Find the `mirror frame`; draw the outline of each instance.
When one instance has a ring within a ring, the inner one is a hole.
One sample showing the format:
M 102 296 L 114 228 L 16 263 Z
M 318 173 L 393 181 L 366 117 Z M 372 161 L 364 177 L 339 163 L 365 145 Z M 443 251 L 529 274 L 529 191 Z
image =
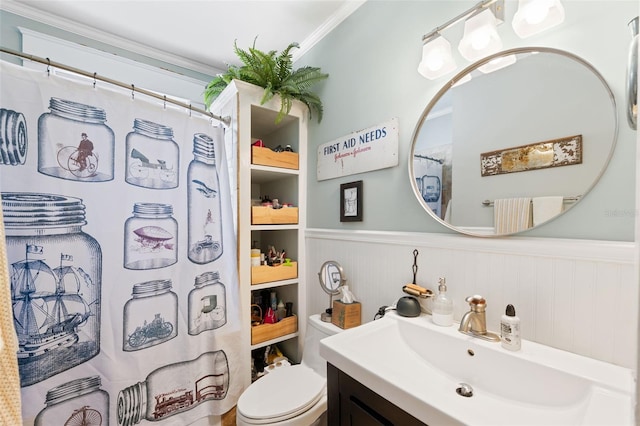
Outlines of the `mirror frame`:
M 320 272 L 318 272 L 319 281 L 322 289 L 329 295 L 338 295 L 340 292 L 339 288 L 345 284 L 346 280 L 343 269 L 339 263 L 335 261 L 325 261 L 321 267 Z M 338 284 L 333 291 L 329 290 L 334 287 L 327 285 L 324 279 L 330 271 L 332 267 L 336 269 L 339 275 L 339 279 Z
M 442 88 L 438 91 L 423 111 L 414 129 L 411 139 L 411 145 L 408 157 L 408 172 L 412 190 L 418 201 L 431 217 L 450 230 L 469 236 L 479 237 L 496 238 L 519 234 L 539 227 L 554 220 L 576 206 L 597 184 L 607 169 L 616 147 L 619 130 L 619 123 L 617 106 L 614 94 L 606 80 L 594 66 L 580 57 L 564 50 L 546 47 L 520 47 L 501 51 L 486 57 L 466 67 L 445 83 Z M 535 52 L 540 53 L 551 53 L 560 55 L 577 62 L 585 67 L 599 79 L 608 95 L 612 104 L 614 124 L 613 138 L 608 155 L 600 171 L 593 181 L 585 190 L 577 201 L 554 217 L 538 225 L 517 232 L 500 234 L 492 234 L 469 231 L 462 226 L 457 226 L 446 222 L 433 212 L 423 199 L 416 182 L 414 170 L 414 155 L 418 136 L 429 114 L 445 93 L 449 90 L 465 76 L 480 67 L 499 57 Z

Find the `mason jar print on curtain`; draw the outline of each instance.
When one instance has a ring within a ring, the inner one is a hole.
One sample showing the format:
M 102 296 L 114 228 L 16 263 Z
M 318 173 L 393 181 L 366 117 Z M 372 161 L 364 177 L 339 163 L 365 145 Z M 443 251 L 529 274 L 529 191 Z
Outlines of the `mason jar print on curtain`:
M 114 132 L 106 123 L 107 117 L 104 109 L 69 100 L 52 97 L 49 103 L 50 112 L 42 114 L 38 121 L 38 171 L 43 174 L 69 180 L 92 182 L 100 182 L 112 180 L 114 176 Z
M 126 182 L 132 185 L 153 189 L 169 189 L 178 187 L 179 167 L 179 146 L 173 139 L 174 133 L 171 127 L 144 119 L 136 118 L 134 122 L 133 129 L 126 137 Z
M 194 134 L 193 145 L 194 158 L 189 164 L 187 177 L 188 241 L 188 258 L 193 262 L 199 264 L 206 264 L 219 258 L 223 252 L 220 191 L 218 174 L 216 166 L 215 147 L 215 140 L 209 135 L 202 133 Z M 224 140 L 224 128 L 214 128 L 213 133 L 219 142 Z
M 96 356 L 100 349 L 100 307 L 102 267 L 102 255 L 100 246 L 94 238 L 82 231 L 82 226 L 86 225 L 84 204 L 81 199 L 62 195 L 38 193 L 19 193 L 3 192 L 1 196 L 5 227 L 15 329 L 19 340 L 18 359 L 22 387 L 28 386 L 78 365 Z
M 203 402 L 221 400 L 226 397 L 229 386 L 229 367 L 226 353 L 222 350 L 204 353 L 195 359 L 163 366 L 149 373 L 145 380 L 136 383 L 120 391 L 118 397 L 118 425 L 128 426 L 137 424 L 144 420 L 156 421 L 189 410 Z
M 73 380 L 67 382 L 48 390 L 46 394 L 45 408 L 39 412 L 35 420 L 35 426 L 48 426 L 52 425 L 77 426 L 91 425 L 96 426 L 106 426 L 110 425 L 109 416 L 109 394 L 101 388 L 101 376 L 92 376 Z
M 25 117 L 21 112 L 14 111 L 10 109 L 0 108 L 0 165 L 11 165 L 13 166 L 25 164 L 28 147 L 28 138 L 27 125 Z
M 134 284 L 132 292 L 132 298 L 125 303 L 123 318 L 123 351 L 134 351 L 161 344 L 177 336 L 178 332 L 178 297 L 172 290 L 172 281 L 168 279 L 162 279 Z
M 207 330 L 213 330 L 223 326 L 226 322 L 226 291 L 225 286 L 220 280 L 220 274 L 217 272 L 206 272 L 196 277 L 194 287 L 189 293 L 188 300 L 188 307 L 189 325 L 188 334 L 195 335 Z
M 132 217 L 128 218 L 125 223 L 124 238 L 124 268 L 138 270 L 162 268 L 177 263 L 178 235 L 178 223 L 173 217 L 173 208 L 171 204 L 157 203 L 144 203 L 140 202 L 134 204 Z

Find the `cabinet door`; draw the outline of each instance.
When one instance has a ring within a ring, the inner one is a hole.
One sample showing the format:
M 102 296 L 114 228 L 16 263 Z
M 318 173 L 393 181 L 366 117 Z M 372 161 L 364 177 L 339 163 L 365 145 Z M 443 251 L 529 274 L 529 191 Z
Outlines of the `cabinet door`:
M 395 426 L 425 426 L 425 424 L 393 404 L 332 365 L 328 363 L 327 368 L 328 412 L 328 424 L 339 426 Z

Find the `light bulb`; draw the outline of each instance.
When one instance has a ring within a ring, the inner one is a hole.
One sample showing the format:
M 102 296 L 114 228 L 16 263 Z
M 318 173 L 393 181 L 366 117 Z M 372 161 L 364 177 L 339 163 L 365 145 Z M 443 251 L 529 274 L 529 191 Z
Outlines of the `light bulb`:
M 478 31 L 474 32 L 471 36 L 471 45 L 474 50 L 481 50 L 487 47 L 490 41 L 490 36 L 489 32 L 483 29 L 479 29 Z
M 444 64 L 444 60 L 442 59 L 441 55 L 433 53 L 433 54 L 428 55 L 428 56 L 425 61 L 425 64 L 429 70 L 434 71 L 441 69 Z
M 464 58 L 470 61 L 474 61 L 498 51 L 502 48 L 502 43 L 497 31 L 497 21 L 491 10 L 486 9 L 465 20 L 464 29 L 464 34 L 458 46 L 458 49 Z
M 426 78 L 431 79 L 435 79 L 454 70 L 456 66 L 455 62 L 451 54 L 451 47 L 449 42 L 437 34 L 434 38 L 428 38 L 423 46 L 421 63 L 418 66 L 418 72 Z
M 525 19 L 527 23 L 531 25 L 535 25 L 539 24 L 545 20 L 549 14 L 549 10 L 552 4 L 547 0 L 538 0 L 530 3 L 526 9 L 525 14 Z
M 522 38 L 526 38 L 544 31 L 560 24 L 564 21 L 565 15 L 563 6 L 559 0 L 519 0 L 519 4 L 518 9 L 513 18 L 512 25 L 515 33 Z

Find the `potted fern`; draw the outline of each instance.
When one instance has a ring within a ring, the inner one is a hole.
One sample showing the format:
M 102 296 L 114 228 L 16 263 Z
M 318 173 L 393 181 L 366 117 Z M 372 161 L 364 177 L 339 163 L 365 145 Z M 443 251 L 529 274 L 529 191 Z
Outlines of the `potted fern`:
M 310 90 L 313 85 L 322 80 L 328 78 L 328 74 L 322 73 L 318 67 L 307 66 L 294 70 L 292 61 L 291 50 L 299 47 L 298 43 L 292 43 L 279 54 L 275 51 L 264 52 L 256 48 L 254 39 L 254 45 L 247 50 L 239 49 L 234 41 L 234 51 L 243 64 L 239 66 L 229 65 L 226 72 L 217 76 L 206 86 L 204 94 L 204 102 L 208 108 L 233 79 L 244 81 L 264 88 L 261 104 L 268 102 L 276 94 L 280 96 L 281 102 L 281 107 L 276 117 L 276 123 L 280 122 L 291 110 L 293 100 L 299 100 L 307 106 L 310 118 L 313 112 L 317 113 L 318 123 L 322 120 L 323 106 L 319 96 Z

